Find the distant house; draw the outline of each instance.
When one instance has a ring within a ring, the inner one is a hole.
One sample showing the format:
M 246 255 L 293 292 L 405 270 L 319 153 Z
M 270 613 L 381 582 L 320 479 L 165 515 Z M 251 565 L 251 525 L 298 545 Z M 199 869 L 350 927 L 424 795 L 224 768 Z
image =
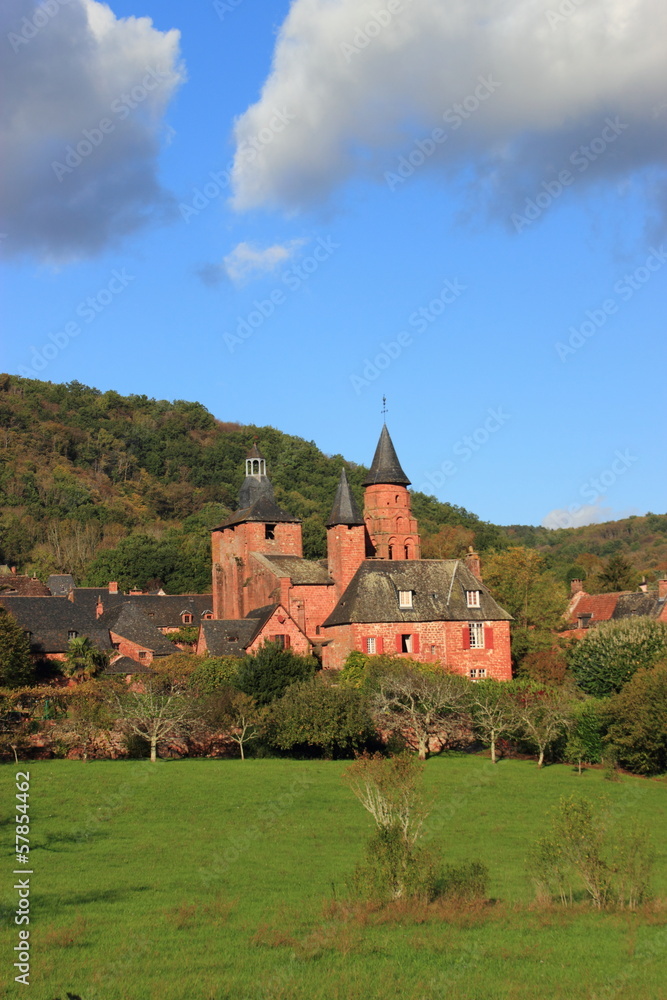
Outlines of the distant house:
M 16 567 L 1 566 L 0 569 L 0 596 L 6 596 L 10 595 L 21 596 L 48 596 L 50 593 L 49 589 L 36 578 L 17 574 Z
M 70 639 L 88 636 L 94 645 L 101 649 L 111 652 L 113 648 L 108 631 L 86 615 L 82 610 L 76 607 L 65 597 L 38 596 L 34 597 L 0 595 L 0 605 L 12 614 L 24 631 L 29 641 L 31 652 L 35 659 L 49 659 L 61 661 L 65 659 Z
M 644 583 L 637 592 L 626 591 L 591 595 L 584 591 L 582 581 L 573 579 L 571 586 L 572 593 L 566 614 L 566 624 L 564 630 L 578 637 L 588 629 L 604 621 L 641 617 L 647 617 L 667 622 L 667 580 L 658 580 L 658 590 L 650 593 Z
M 304 633 L 280 604 L 272 604 L 251 612 L 243 619 L 219 620 L 206 620 L 201 623 L 196 651 L 199 655 L 222 656 L 241 656 L 255 652 L 266 642 L 275 642 L 299 655 L 309 655 L 312 646 Z
M 123 657 L 129 658 L 148 667 L 155 657 L 171 655 L 175 652 L 175 647 L 139 608 L 130 601 L 126 601 L 101 615 L 96 621 L 96 627 L 107 630 L 112 647 Z

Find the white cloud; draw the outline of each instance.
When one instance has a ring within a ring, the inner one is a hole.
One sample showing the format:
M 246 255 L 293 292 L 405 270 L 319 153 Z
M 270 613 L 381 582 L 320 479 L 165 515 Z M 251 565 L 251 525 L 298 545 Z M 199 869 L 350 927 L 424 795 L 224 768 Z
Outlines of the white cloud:
M 256 275 L 270 273 L 293 257 L 296 252 L 307 240 L 301 239 L 295 239 L 283 244 L 277 244 L 263 249 L 246 242 L 239 243 L 223 260 L 223 268 L 230 280 L 236 284 L 242 284 Z
M 3 150 L 3 182 L 0 188 L 0 223 L 7 235 L 2 251 L 12 256 L 30 252 L 47 261 L 60 262 L 93 255 L 151 221 L 170 216 L 174 209 L 172 197 L 159 184 L 157 169 L 165 109 L 185 74 L 179 59 L 179 31 L 157 31 L 148 17 L 118 19 L 107 5 L 91 0 L 70 0 L 38 5 L 32 0 L 4 0 L 0 9 L 0 31 L 5 49 L 0 66 L 0 140 Z
M 561 169 L 569 166 L 576 178 L 574 188 L 581 193 L 593 180 L 616 182 L 640 170 L 667 166 L 666 117 L 655 112 L 665 103 L 667 7 L 663 0 L 592 0 L 570 5 L 571 15 L 559 16 L 560 0 L 402 0 L 400 12 L 389 14 L 386 0 L 295 0 L 276 42 L 272 69 L 258 101 L 237 120 L 233 204 L 238 210 L 274 205 L 292 212 L 323 204 L 349 177 L 363 175 L 384 182 L 384 172 L 396 169 L 397 159 L 438 126 L 448 135 L 423 167 L 449 178 L 464 167 L 473 167 L 472 196 L 507 218 Z M 569 164 L 569 156 L 598 136 L 608 115 L 628 125 L 608 150 L 583 170 Z M 473 95 L 482 78 L 496 81 L 494 92 L 454 128 L 455 110 L 443 121 L 443 115 Z M 284 129 L 258 148 L 255 138 L 268 129 L 277 111 L 292 117 Z M 664 188 L 658 182 L 654 204 L 664 206 Z
M 554 530 L 565 528 L 574 528 L 592 524 L 596 524 L 619 520 L 639 514 L 639 510 L 635 507 L 616 511 L 610 507 L 604 507 L 599 504 L 580 505 L 574 504 L 567 508 L 553 509 L 542 521 L 542 526 Z

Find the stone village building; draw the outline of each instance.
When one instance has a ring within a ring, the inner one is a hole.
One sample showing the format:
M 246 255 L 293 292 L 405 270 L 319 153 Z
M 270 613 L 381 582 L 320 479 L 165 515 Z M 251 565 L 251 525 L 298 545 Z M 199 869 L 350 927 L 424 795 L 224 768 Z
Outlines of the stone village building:
M 471 551 L 466 560 L 422 560 L 419 530 L 411 509 L 408 479 L 399 462 L 388 431 L 384 425 L 364 488 L 364 510 L 360 512 L 343 469 L 327 526 L 327 560 L 315 561 L 303 558 L 301 521 L 277 505 L 264 458 L 255 445 L 246 458 L 246 476 L 240 491 L 238 509 L 212 532 L 213 591 L 213 620 L 202 623 L 197 651 L 214 654 L 253 649 L 266 637 L 303 654 L 312 648 L 326 669 L 340 669 L 350 652 L 385 653 L 439 664 L 474 680 L 483 677 L 511 680 L 510 615 L 501 609 L 481 580 L 479 558 Z M 249 624 L 260 619 L 267 623 L 262 636 Z

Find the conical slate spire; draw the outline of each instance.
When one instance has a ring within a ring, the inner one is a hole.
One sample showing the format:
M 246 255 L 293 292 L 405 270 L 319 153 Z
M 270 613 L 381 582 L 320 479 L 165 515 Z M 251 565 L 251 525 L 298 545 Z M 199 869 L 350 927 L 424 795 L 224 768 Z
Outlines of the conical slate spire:
M 330 516 L 326 524 L 326 528 L 338 525 L 363 526 L 364 521 L 350 488 L 345 469 L 343 467 Z
M 384 424 L 370 470 L 363 482 L 364 486 L 380 484 L 401 485 L 406 486 L 410 485 L 410 481 L 402 469 L 393 444 L 386 426 Z

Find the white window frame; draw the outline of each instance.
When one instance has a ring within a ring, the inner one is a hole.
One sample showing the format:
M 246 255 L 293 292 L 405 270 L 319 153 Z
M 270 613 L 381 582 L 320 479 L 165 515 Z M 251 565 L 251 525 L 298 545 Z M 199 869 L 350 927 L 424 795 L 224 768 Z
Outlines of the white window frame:
M 486 679 L 487 673 L 485 668 L 472 668 L 470 671 L 470 680 L 481 680 Z
M 376 637 L 367 637 L 365 641 L 366 650 L 365 651 L 367 654 L 372 655 L 376 654 L 377 648 L 377 641 Z
M 399 609 L 413 609 L 413 591 L 409 590 L 409 591 L 398 591 L 399 603 Z
M 484 624 L 480 622 L 472 622 L 468 624 L 470 640 L 470 649 L 481 649 L 485 648 L 484 635 Z
M 478 590 L 468 590 L 466 592 L 467 608 L 480 608 L 480 602 L 481 592 Z

